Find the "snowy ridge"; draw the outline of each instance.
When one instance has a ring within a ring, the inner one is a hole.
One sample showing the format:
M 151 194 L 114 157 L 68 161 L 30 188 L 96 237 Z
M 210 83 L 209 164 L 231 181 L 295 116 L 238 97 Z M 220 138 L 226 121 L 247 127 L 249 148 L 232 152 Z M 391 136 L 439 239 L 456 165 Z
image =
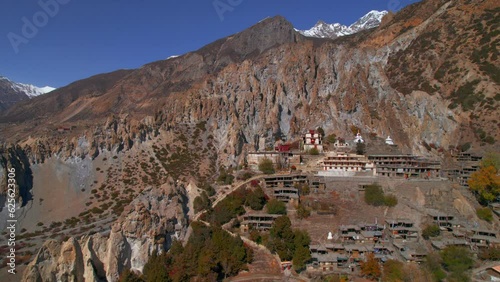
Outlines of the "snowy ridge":
M 308 30 L 296 30 L 301 34 L 308 37 L 327 38 L 335 38 L 348 35 L 354 34 L 361 31 L 379 26 L 381 22 L 383 17 L 389 12 L 385 11 L 377 11 L 373 10 L 368 13 L 350 26 L 343 25 L 338 23 L 328 24 L 323 21 L 319 21 L 314 27 Z
M 0 80 L 3 80 L 8 82 L 13 90 L 19 93 L 23 93 L 27 95 L 30 98 L 45 94 L 52 91 L 57 89 L 49 86 L 39 87 L 29 84 L 18 83 L 11 80 L 5 77 L 1 76 L 0 75 Z

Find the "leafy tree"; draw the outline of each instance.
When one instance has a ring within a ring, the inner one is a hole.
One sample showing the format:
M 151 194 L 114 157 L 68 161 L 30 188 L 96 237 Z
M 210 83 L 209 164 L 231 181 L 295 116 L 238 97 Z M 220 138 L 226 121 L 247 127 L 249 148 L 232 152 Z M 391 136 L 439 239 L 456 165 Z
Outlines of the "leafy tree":
M 446 274 L 442 268 L 441 266 L 442 264 L 442 260 L 440 254 L 435 252 L 430 252 L 426 257 L 425 266 L 431 273 L 435 281 L 441 281 L 446 278 Z
M 155 250 L 152 255 L 148 261 L 145 265 L 143 270 L 143 274 L 144 280 L 148 282 L 157 281 L 172 281 L 168 274 L 167 266 L 166 261 L 167 263 L 167 258 L 166 254 L 159 255 Z
M 488 222 L 491 222 L 493 219 L 493 214 L 490 208 L 484 207 L 485 208 L 480 208 L 476 210 L 477 215 L 479 218 Z
M 294 235 L 291 227 L 291 223 L 290 219 L 286 216 L 281 216 L 275 220 L 271 229 L 270 230 L 270 249 L 278 254 L 281 259 L 287 261 L 292 260 L 295 248 Z
M 221 266 L 224 277 L 236 275 L 243 267 L 247 261 L 247 252 L 240 237 L 233 238 L 231 235 L 221 228 L 214 228 L 212 235 L 211 242 L 213 244 L 215 252 L 212 253 L 215 258 L 211 258 L 219 262 L 220 266 Z
M 391 259 L 387 261 L 386 261 L 383 266 L 383 281 L 392 282 L 406 281 L 405 280 L 404 265 L 402 262 L 395 260 Z
M 311 259 L 309 247 L 311 240 L 308 233 L 303 230 L 292 230 L 290 219 L 286 216 L 282 216 L 276 219 L 269 233 L 270 238 L 267 244 L 270 250 L 277 253 L 282 260 L 292 260 L 292 262 L 296 271 L 303 271 L 307 262 Z M 265 241 L 264 237 L 262 241 Z
M 184 248 L 181 241 L 179 240 L 173 240 L 171 246 L 169 250 L 169 254 L 173 256 L 177 256 L 181 254 L 184 250 Z
M 326 136 L 325 140 L 327 143 L 334 144 L 336 141 L 336 136 L 335 134 L 331 134 L 327 136 Z
M 365 187 L 365 202 L 370 205 L 377 206 L 381 206 L 385 204 L 385 200 L 384 193 L 381 186 L 375 183 L 376 184 L 372 184 Z
M 299 219 L 303 219 L 309 217 L 311 213 L 311 211 L 303 205 L 301 204 L 299 204 L 297 210 L 297 216 Z
M 493 166 L 497 171 L 500 170 L 500 153 L 493 152 L 489 152 L 491 153 L 486 154 L 482 161 L 481 160 L 481 165 L 482 167 L 486 167 Z
M 319 155 L 319 150 L 317 148 L 313 148 L 309 150 L 309 154 L 312 155 Z
M 298 272 L 305 270 L 306 266 L 306 264 L 311 258 L 311 256 L 310 251 L 308 247 L 300 246 L 296 248 L 296 249 L 293 256 L 292 262 L 295 270 Z
M 266 196 L 262 188 L 258 186 L 255 190 L 248 192 L 247 196 L 246 197 L 245 205 L 250 207 L 251 209 L 256 210 L 262 210 L 266 202 Z
M 267 204 L 267 212 L 270 214 L 279 214 L 284 215 L 288 212 L 287 211 L 285 203 L 275 199 L 271 199 Z
M 396 206 L 398 203 L 397 197 L 394 195 L 391 194 L 384 197 L 384 202 L 385 206 L 392 207 Z
M 382 187 L 379 184 L 375 183 L 370 185 L 366 186 L 365 191 L 365 202 L 370 205 L 377 206 L 382 206 L 384 205 L 389 207 L 393 207 L 397 205 L 398 203 L 397 197 L 394 195 L 390 194 L 386 196 L 383 191 Z
M 252 172 L 248 171 L 244 171 L 239 174 L 238 175 L 238 179 L 241 180 L 247 180 L 254 176 L 254 174 Z
M 216 193 L 215 189 L 210 184 L 206 183 L 202 188 L 203 188 L 209 197 L 214 196 Z
M 452 246 L 448 246 L 440 253 L 442 260 L 443 265 L 446 270 L 460 276 L 462 274 L 473 267 L 474 259 L 473 261 L 472 255 L 469 250 L 463 247 Z
M 174 242 L 169 254 L 165 254 L 161 256 L 153 254 L 144 269 L 144 276 L 146 281 L 187 281 L 204 279 L 202 281 L 220 281 L 229 276 L 234 276 L 242 270 L 246 268 L 246 263 L 252 262 L 252 254 L 250 250 L 245 247 L 241 238 L 232 236 L 220 227 L 208 227 L 198 222 L 192 222 L 192 228 L 193 232 L 184 248 L 179 242 Z
M 470 189 L 478 194 L 480 202 L 484 203 L 488 203 L 496 199 L 500 194 L 500 175 L 497 175 L 498 171 L 494 166 L 490 165 L 491 166 L 483 167 L 478 171 L 472 174 L 468 182 Z
M 485 248 L 481 250 L 478 257 L 482 260 L 500 261 L 500 247 L 491 247 L 489 248 Z
M 294 243 L 296 247 L 308 247 L 311 241 L 309 234 L 304 230 L 295 230 L 294 233 Z
M 370 278 L 370 279 L 377 280 L 381 277 L 382 271 L 381 273 L 381 268 L 373 253 L 369 253 L 366 261 L 360 263 L 361 271 L 362 275 L 363 275 Z
M 356 145 L 356 154 L 360 155 L 364 155 L 366 151 L 366 146 L 365 144 L 361 142 L 357 142 Z
M 434 224 L 435 225 L 430 225 L 424 228 L 422 232 L 422 237 L 427 240 L 431 237 L 436 237 L 440 235 L 440 230 L 439 226 Z
M 242 214 L 246 211 L 243 206 L 245 202 L 245 196 L 246 190 L 242 189 L 238 189 L 229 195 L 223 200 L 217 204 L 213 210 L 209 213 L 210 222 L 217 225 L 221 225 L 226 223 L 237 216 Z
M 309 195 L 310 191 L 310 187 L 306 184 L 305 183 L 303 184 L 296 184 L 295 183 L 294 188 L 298 189 L 298 190 L 301 196 L 302 195 Z
M 262 237 L 259 231 L 254 229 L 250 231 L 250 240 L 251 240 L 258 244 L 262 244 Z
M 469 142 L 464 144 L 463 143 L 460 147 L 460 149 L 463 153 L 464 152 L 468 151 L 471 147 L 471 143 Z
M 210 200 L 207 195 L 206 192 L 204 192 L 199 196 L 197 196 L 193 202 L 193 208 L 196 214 L 198 212 L 209 208 L 211 203 L 210 204 Z
M 263 158 L 260 162 L 258 166 L 259 170 L 265 174 L 274 174 L 275 172 L 273 162 L 268 158 Z
M 274 238 L 282 238 L 291 239 L 293 242 L 294 236 L 294 234 L 291 227 L 291 222 L 288 216 L 279 216 L 275 221 L 272 226 L 270 230 L 270 235 Z
M 325 132 L 323 128 L 322 127 L 318 127 L 316 131 L 318 132 L 316 133 L 319 133 L 322 137 L 325 136 Z

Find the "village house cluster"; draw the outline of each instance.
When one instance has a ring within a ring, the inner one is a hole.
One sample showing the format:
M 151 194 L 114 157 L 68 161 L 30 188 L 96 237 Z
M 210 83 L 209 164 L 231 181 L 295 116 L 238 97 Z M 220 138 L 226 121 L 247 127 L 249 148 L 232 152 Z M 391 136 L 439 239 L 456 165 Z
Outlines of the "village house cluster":
M 309 130 L 298 143 L 284 143 L 280 141 L 276 142 L 273 150 L 266 150 L 265 144 L 265 138 L 260 137 L 258 150 L 254 152 L 249 152 L 247 156 L 247 163 L 251 169 L 258 170 L 259 163 L 264 159 L 269 159 L 279 169 L 288 169 L 297 167 L 304 162 L 304 159 L 308 157 L 313 149 L 318 153 L 324 155 L 322 159 L 315 168 L 319 176 L 332 177 L 380 176 L 414 178 L 436 178 L 441 177 L 441 166 L 440 162 L 431 160 L 418 156 L 399 152 L 392 138 L 388 136 L 383 144 L 378 144 L 377 147 L 382 153 L 376 153 L 356 154 L 356 144 L 366 144 L 364 137 L 358 132 L 352 142 L 346 142 L 339 138 L 333 144 L 329 144 L 328 150 L 324 147 L 323 137 L 320 133 L 314 130 Z
M 364 191 L 366 185 L 375 182 L 380 178 L 389 178 L 425 181 L 436 181 L 451 180 L 465 186 L 470 175 L 479 169 L 479 162 L 482 158 L 472 154 L 457 153 L 456 158 L 461 165 L 450 170 L 442 170 L 440 162 L 415 155 L 401 153 L 391 137 L 368 141 L 358 132 L 352 141 L 348 141 L 338 138 L 332 143 L 324 144 L 324 137 L 318 131 L 310 130 L 297 142 L 276 142 L 272 151 L 270 146 L 266 147 L 265 138 L 260 138 L 257 150 L 247 154 L 247 162 L 251 169 L 258 170 L 260 162 L 264 159 L 270 159 L 278 172 L 275 174 L 262 176 L 261 185 L 268 196 L 296 207 L 303 199 L 300 187 L 307 186 L 311 194 L 326 192 L 327 179 L 348 179 L 357 183 L 359 191 Z M 370 253 L 382 263 L 390 259 L 420 263 L 424 261 L 428 253 L 426 246 L 432 247 L 435 251 L 442 250 L 448 246 L 465 246 L 476 252 L 485 248 L 500 247 L 500 237 L 498 231 L 482 229 L 475 222 L 440 211 L 429 209 L 427 216 L 421 223 L 436 224 L 442 233 L 439 237 L 425 241 L 422 232 L 424 226 L 418 226 L 413 220 L 406 218 L 383 218 L 372 223 L 362 223 L 351 225 L 343 225 L 325 235 L 319 242 L 312 242 L 310 246 L 312 260 L 307 266 L 307 271 L 325 273 L 349 273 L 359 270 L 360 262 L 365 261 Z M 240 228 L 243 233 L 253 230 L 268 231 L 279 216 L 260 212 L 255 212 L 242 215 Z M 361 153 L 356 150 L 357 144 L 362 144 L 367 148 L 366 152 Z M 316 150 L 315 154 L 311 154 L 311 150 Z

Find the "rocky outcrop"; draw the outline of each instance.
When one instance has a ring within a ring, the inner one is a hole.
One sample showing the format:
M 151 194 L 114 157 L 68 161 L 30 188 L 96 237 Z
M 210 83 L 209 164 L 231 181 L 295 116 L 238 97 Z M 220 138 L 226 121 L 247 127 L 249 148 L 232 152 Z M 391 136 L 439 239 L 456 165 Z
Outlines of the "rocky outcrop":
M 32 197 L 31 190 L 33 186 L 33 177 L 28 157 L 23 149 L 19 146 L 10 146 L 6 148 L 0 145 L 0 212 L 4 206 L 7 186 L 7 177 L 9 169 L 14 168 L 15 170 L 15 178 L 17 186 L 16 198 L 21 205 L 25 205 Z
M 127 207 L 119 219 L 114 223 L 108 236 L 98 233 L 80 238 L 71 238 L 63 243 L 52 240 L 46 242 L 24 272 L 23 281 L 117 281 L 121 272 L 127 268 L 141 272 L 153 251 L 161 252 L 169 249 L 173 240 L 184 238 L 188 224 L 186 208 L 185 188 L 181 185 L 176 185 L 171 181 L 158 189 L 151 188 L 146 190 Z
M 498 116 L 498 93 L 500 89 L 493 73 L 489 72 L 499 59 L 485 51 L 485 57 L 474 55 L 476 45 L 489 46 L 491 24 L 497 16 L 493 0 L 486 0 L 481 2 L 428 0 L 412 5 L 385 20 L 382 27 L 335 40 L 306 38 L 295 32 L 292 25 L 281 17 L 267 19 L 242 32 L 217 41 L 198 50 L 175 58 L 152 63 L 133 71 L 108 74 L 84 80 L 28 103 L 22 103 L 11 109 L 0 121 L 0 134 L 10 137 L 13 132 L 31 132 L 33 139 L 19 133 L 23 146 L 33 161 L 41 161 L 48 155 L 72 156 L 97 155 L 100 150 L 126 150 L 138 142 L 157 136 L 160 130 L 167 130 L 171 125 L 207 122 L 207 130 L 213 137 L 220 164 L 234 165 L 241 161 L 245 151 L 252 147 L 256 136 L 266 136 L 269 142 L 276 136 L 284 135 L 289 140 L 297 139 L 305 130 L 321 126 L 328 132 L 351 139 L 351 126 L 359 127 L 365 134 L 390 135 L 403 150 L 421 154 L 431 154 L 425 147 L 429 144 L 444 150 L 468 142 L 481 144 L 493 143 L 500 135 L 494 116 Z M 60 96 L 50 115 L 34 113 L 30 122 L 22 114 L 46 104 Z M 56 125 L 75 126 L 70 132 L 55 134 Z M 455 30 L 463 33 L 464 37 L 450 36 Z M 20 123 L 16 125 L 1 124 L 1 120 Z M 65 91 L 71 94 L 72 99 L 62 98 Z M 468 27 L 480 24 L 484 31 Z M 454 53 L 453 49 L 464 50 L 459 56 Z

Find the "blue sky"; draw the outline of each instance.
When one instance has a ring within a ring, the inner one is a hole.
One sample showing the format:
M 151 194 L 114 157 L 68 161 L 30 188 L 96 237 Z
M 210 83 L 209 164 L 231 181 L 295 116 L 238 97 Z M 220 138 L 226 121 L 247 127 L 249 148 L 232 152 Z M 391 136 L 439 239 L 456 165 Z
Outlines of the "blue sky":
M 338 22 L 349 25 L 371 10 L 397 10 L 417 0 L 359 0 L 353 1 L 311 0 L 123 0 L 0 0 L 0 75 L 6 76 L 15 81 L 43 86 L 47 85 L 59 87 L 96 74 L 126 68 L 136 68 L 147 63 L 195 50 L 215 40 L 243 30 L 268 16 L 283 15 L 298 29 L 309 29 L 320 19 L 329 23 Z M 39 4 L 45 2 L 45 9 Z

